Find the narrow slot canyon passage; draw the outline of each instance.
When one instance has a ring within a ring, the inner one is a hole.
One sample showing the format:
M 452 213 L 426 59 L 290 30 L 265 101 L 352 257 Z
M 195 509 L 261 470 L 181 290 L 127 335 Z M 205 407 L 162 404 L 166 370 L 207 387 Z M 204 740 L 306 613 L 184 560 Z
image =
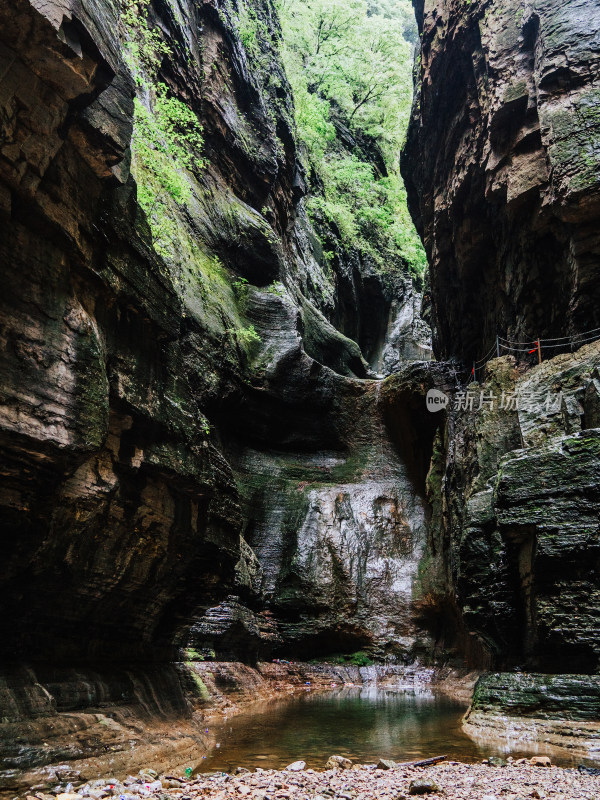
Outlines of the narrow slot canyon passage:
M 4 0 L 0 15 L 0 446 L 0 795 L 7 800 L 230 800 L 398 800 L 420 794 L 452 800 L 579 800 L 600 797 L 600 238 L 600 10 L 593 0 L 90 0 Z

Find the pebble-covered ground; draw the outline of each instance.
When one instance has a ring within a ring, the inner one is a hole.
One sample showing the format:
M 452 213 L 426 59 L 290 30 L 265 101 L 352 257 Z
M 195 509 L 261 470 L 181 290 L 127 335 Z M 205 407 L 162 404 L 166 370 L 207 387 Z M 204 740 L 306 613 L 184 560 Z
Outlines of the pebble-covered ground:
M 323 772 L 303 768 L 303 762 L 298 762 L 282 771 L 258 769 L 252 772 L 238 768 L 237 774 L 213 773 L 185 779 L 174 776 L 158 776 L 149 769 L 122 782 L 114 780 L 96 780 L 77 787 L 67 786 L 68 791 L 30 794 L 27 800 L 80 800 L 84 797 L 94 800 L 113 797 L 117 800 L 140 800 L 154 797 L 159 800 L 298 800 L 400 800 L 414 796 L 425 796 L 431 800 L 526 800 L 531 797 L 541 800 L 600 800 L 600 776 L 573 769 L 538 765 L 549 760 L 537 758 L 530 761 L 521 760 L 501 766 L 444 762 L 431 766 L 421 767 L 396 765 L 386 769 L 373 765 L 346 765 L 345 769 L 327 769 Z

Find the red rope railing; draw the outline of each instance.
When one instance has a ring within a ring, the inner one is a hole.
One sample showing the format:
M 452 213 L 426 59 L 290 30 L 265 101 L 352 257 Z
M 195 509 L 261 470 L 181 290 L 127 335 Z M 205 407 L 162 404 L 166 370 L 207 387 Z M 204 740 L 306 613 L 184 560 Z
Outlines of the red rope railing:
M 540 364 L 545 355 L 555 356 L 560 352 L 574 351 L 583 345 L 600 339 L 600 328 L 565 337 L 541 338 L 520 342 L 511 341 L 497 335 L 495 343 L 484 357 L 473 362 L 470 377 L 477 381 L 478 373 L 491 360 L 506 354 L 525 354 L 526 361 L 532 356 Z M 523 356 L 516 355 L 521 360 Z

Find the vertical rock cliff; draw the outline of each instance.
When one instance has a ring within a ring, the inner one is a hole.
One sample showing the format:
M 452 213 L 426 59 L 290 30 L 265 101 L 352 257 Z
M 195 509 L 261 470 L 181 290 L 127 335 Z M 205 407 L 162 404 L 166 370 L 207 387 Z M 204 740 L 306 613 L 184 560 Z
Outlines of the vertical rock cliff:
M 431 268 L 432 320 L 438 356 L 480 359 L 493 345 L 497 334 L 519 341 L 540 337 L 557 337 L 598 328 L 598 221 L 600 198 L 598 163 L 599 117 L 598 5 L 587 0 L 512 2 L 461 2 L 418 0 L 416 10 L 421 32 L 421 47 L 416 69 L 417 92 L 402 166 L 415 222 L 423 236 Z
M 598 672 L 599 562 L 598 496 L 600 357 L 597 343 L 558 356 L 550 349 L 538 367 L 508 356 L 492 360 L 469 387 L 460 386 L 461 365 L 487 353 L 497 334 L 519 340 L 598 329 L 599 94 L 598 9 L 585 2 L 416 2 L 421 39 L 414 107 L 403 162 L 410 204 L 432 265 L 423 314 L 433 325 L 436 365 L 413 277 L 401 260 L 385 273 L 368 253 L 347 245 L 332 220 L 308 218 L 305 199 L 323 188 L 306 170 L 296 135 L 293 100 L 282 63 L 280 23 L 272 0 L 10 0 L 0 8 L 0 245 L 5 287 L 0 299 L 1 619 L 4 778 L 10 786 L 21 768 L 90 754 L 101 745 L 125 752 L 132 720 L 182 717 L 207 690 L 198 674 L 174 662 L 209 657 L 252 662 L 274 656 L 310 657 L 358 650 L 396 661 L 465 659 L 473 666 L 588 674 Z M 424 398 L 429 388 L 475 393 L 474 408 L 428 412 Z M 481 401 L 481 392 L 559 398 L 548 405 L 494 406 Z M 359 141 L 336 119 L 336 147 L 381 161 L 373 142 Z M 482 709 L 500 701 L 493 682 L 478 693 Z M 565 678 L 565 697 L 583 682 Z M 195 747 L 192 735 L 172 750 Z M 544 680 L 527 690 L 544 696 Z M 55 737 L 73 736 L 66 750 Z
M 240 513 L 231 469 L 205 433 L 207 427 L 185 365 L 182 300 L 161 266 L 136 203 L 128 162 L 133 118 L 133 81 L 122 60 L 118 38 L 119 12 L 114 4 L 68 7 L 11 2 L 2 8 L 3 61 L 2 258 L 6 287 L 2 301 L 3 600 L 2 647 L 6 658 L 101 659 L 163 656 L 171 650 L 182 618 L 212 599 L 217 584 L 233 585 L 235 561 L 239 558 Z
M 1 53 L 0 246 L 5 285 L 1 300 L 0 418 L 2 537 L 0 649 L 7 668 L 3 680 L 6 781 L 24 766 L 90 754 L 96 741 L 119 749 L 127 727 L 99 737 L 99 708 L 116 706 L 122 723 L 128 712 L 161 718 L 187 711 L 182 685 L 170 662 L 204 653 L 251 662 L 275 654 L 302 657 L 367 648 L 373 655 L 412 660 L 432 645 L 419 617 L 417 571 L 426 542 L 425 472 L 390 424 L 379 380 L 409 360 L 430 358 L 429 334 L 409 270 L 401 265 L 385 276 L 368 257 L 344 245 L 334 227 L 313 228 L 303 206 L 309 183 L 297 147 L 291 92 L 280 59 L 280 25 L 271 0 L 232 2 L 73 0 L 63 4 L 11 0 L 0 8 Z M 82 729 L 66 751 L 44 740 Z M 187 676 L 186 690 L 203 691 Z
M 404 544 L 408 558 L 417 558 L 424 512 L 409 485 L 397 487 L 391 476 L 401 469 L 378 418 L 375 371 L 397 366 L 399 357 L 429 353 L 410 277 L 382 277 L 368 260 L 338 245 L 333 272 L 303 210 L 306 176 L 297 151 L 291 94 L 279 58 L 281 31 L 272 5 L 111 3 L 36 6 L 25 2 L 8 4 L 1 13 L 5 56 L 2 166 L 4 267 L 2 441 L 4 459 L 5 550 L 3 584 L 10 610 L 3 618 L 2 646 L 11 658 L 167 657 L 192 619 L 230 593 L 262 609 L 266 601 L 293 607 L 292 595 L 300 590 L 316 618 L 328 613 L 330 597 L 320 594 L 329 582 L 345 610 L 333 627 L 354 616 L 372 562 L 335 538 L 348 524 L 358 536 L 363 512 L 368 528 L 403 538 L 413 527 L 416 545 Z M 346 487 L 376 473 L 373 458 L 387 466 L 390 475 L 353 509 Z M 333 554 L 324 575 L 309 574 L 315 536 Z M 315 512 L 330 521 L 317 530 Z M 361 628 L 356 641 L 371 640 Z M 286 634 L 273 635 L 285 647 Z
M 472 663 L 488 668 L 539 671 L 537 678 L 492 676 L 478 689 L 470 724 L 498 734 L 506 728 L 506 714 L 534 717 L 553 742 L 561 725 L 547 722 L 569 714 L 574 696 L 584 709 L 581 719 L 593 719 L 598 656 L 600 529 L 598 523 L 598 373 L 600 359 L 597 341 L 600 255 L 597 232 L 600 215 L 600 110 L 599 10 L 596 3 L 573 1 L 416 2 L 422 44 L 415 68 L 417 90 L 402 165 L 413 215 L 424 240 L 430 263 L 430 311 L 437 356 L 462 362 L 462 386 L 457 384 L 436 440 L 428 481 L 433 513 L 424 583 L 430 605 L 452 622 L 444 631 Z M 518 342 L 588 333 L 573 341 L 544 343 L 541 365 L 517 343 L 512 354 L 496 358 L 496 335 Z M 545 698 L 556 696 L 549 673 L 565 673 L 557 679 L 560 713 Z M 486 355 L 489 361 L 464 383 L 472 362 Z M 579 738 L 593 748 L 598 734 L 589 725 Z

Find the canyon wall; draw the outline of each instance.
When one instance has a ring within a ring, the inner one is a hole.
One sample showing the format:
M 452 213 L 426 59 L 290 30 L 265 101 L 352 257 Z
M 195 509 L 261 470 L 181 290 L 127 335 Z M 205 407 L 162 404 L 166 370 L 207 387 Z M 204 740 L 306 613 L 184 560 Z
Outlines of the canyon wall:
M 411 279 L 401 271 L 384 277 L 361 253 L 345 249 L 332 230 L 334 256 L 327 261 L 302 204 L 308 186 L 297 148 L 291 94 L 280 60 L 281 30 L 272 4 L 136 4 L 72 0 L 68 5 L 10 2 L 2 8 L 3 73 L 2 220 L 2 400 L 1 408 L 3 545 L 1 646 L 8 659 L 170 659 L 181 644 L 219 650 L 251 660 L 263 652 L 371 645 L 396 653 L 410 649 L 411 582 L 424 542 L 424 500 L 413 487 L 380 418 L 374 370 L 395 369 L 406 354 L 427 358 L 430 350 Z M 201 150 L 195 150 L 190 112 L 202 125 Z M 185 131 L 189 160 L 168 126 Z
M 201 669 L 205 657 L 253 663 L 275 655 L 309 657 L 366 649 L 373 655 L 408 662 L 431 653 L 432 641 L 419 616 L 418 568 L 426 543 L 425 459 L 389 424 L 388 399 L 380 393 L 380 378 L 414 358 L 430 358 L 429 332 L 419 316 L 420 300 L 407 269 L 383 276 L 365 256 L 344 246 L 335 230 L 314 230 L 303 207 L 308 181 L 297 147 L 291 93 L 280 61 L 281 31 L 271 0 L 239 4 L 228 2 L 115 3 L 109 0 L 42 3 L 13 0 L 0 8 L 2 144 L 0 148 L 0 250 L 6 286 L 0 301 L 1 557 L 0 785 L 13 794 L 24 783 L 70 780 L 68 767 L 55 774 L 52 763 L 84 760 L 90 776 L 110 769 L 125 772 L 138 760 L 182 768 L 208 747 L 202 720 L 220 691 L 265 696 L 303 681 L 263 665 L 264 680 L 249 667 Z M 424 380 L 427 365 L 421 361 L 414 380 Z M 187 136 L 183 153 L 173 130 Z
M 421 358 L 415 381 L 422 383 L 431 350 L 429 332 L 419 316 L 420 297 L 406 268 L 382 275 L 368 257 L 343 245 L 335 229 L 315 231 L 304 210 L 308 181 L 298 150 L 291 93 L 281 64 L 279 23 L 271 0 L 248 2 L 9 1 L 0 8 L 0 254 L 5 285 L 0 299 L 1 603 L 3 781 L 13 787 L 21 770 L 105 748 L 127 750 L 143 729 L 192 713 L 186 697 L 203 695 L 189 675 L 191 661 L 214 656 L 251 662 L 277 655 L 311 656 L 360 650 L 409 662 L 433 647 L 418 608 L 418 566 L 426 544 L 425 462 L 389 423 L 379 378 Z
M 1 615 L 0 646 L 4 665 L 0 740 L 11 743 L 7 786 L 24 767 L 69 757 L 62 735 L 93 743 L 99 725 L 110 727 L 109 747 L 125 749 L 136 725 L 191 715 L 207 688 L 192 677 L 203 657 L 255 661 L 288 654 L 302 659 L 365 649 L 373 656 L 404 662 L 466 660 L 473 666 L 592 673 L 598 670 L 598 507 L 599 347 L 593 343 L 532 368 L 506 357 L 493 361 L 470 389 L 478 399 L 473 409 L 429 413 L 423 400 L 428 388 L 442 389 L 454 402 L 463 390 L 453 368 L 487 351 L 498 333 L 520 339 L 597 328 L 598 88 L 597 9 L 581 2 L 417 3 L 422 38 L 415 103 L 403 163 L 411 207 L 429 253 L 431 272 L 423 313 L 432 322 L 437 356 L 454 361 L 430 363 L 431 347 L 418 293 L 406 269 L 383 275 L 367 256 L 344 246 L 336 230 L 311 225 L 303 200 L 311 186 L 297 145 L 291 94 L 281 63 L 279 22 L 271 0 L 131 3 L 108 0 L 11 0 L 0 8 L 0 251 L 5 279 L 0 303 Z M 557 395 L 554 406 L 493 408 L 479 400 L 481 392 Z M 97 717 L 117 705 L 117 726 Z
M 442 430 L 437 433 L 428 484 L 434 513 L 431 524 L 427 563 L 422 564 L 424 592 L 434 607 L 452 618 L 458 612 L 457 643 L 472 663 L 488 669 L 520 669 L 550 673 L 597 673 L 600 657 L 596 634 L 600 612 L 598 574 L 600 531 L 598 523 L 598 433 L 600 344 L 595 341 L 573 354 L 562 354 L 529 370 L 520 369 L 509 355 L 490 361 L 484 379 L 452 394 L 453 403 Z
M 600 621 L 599 430 L 598 400 L 600 348 L 593 335 L 562 346 L 543 345 L 541 365 L 536 351 L 496 356 L 496 336 L 523 343 L 539 337 L 561 337 L 598 329 L 600 182 L 600 12 L 597 4 L 579 1 L 415 2 L 422 46 L 415 65 L 416 95 L 402 164 L 411 210 L 427 249 L 430 265 L 428 310 L 436 354 L 458 367 L 456 384 L 435 441 L 428 484 L 433 513 L 423 577 L 424 597 L 446 623 L 444 635 L 480 668 L 514 671 L 481 679 L 467 728 L 472 735 L 536 738 L 544 730 L 548 742 L 573 745 L 572 735 L 596 753 L 598 732 L 595 717 L 599 663 L 597 632 Z M 486 355 L 492 359 L 468 378 L 471 362 Z M 531 680 L 519 671 L 536 672 Z M 523 716 L 523 724 L 507 720 Z
M 457 357 L 469 363 L 491 350 L 497 335 L 520 341 L 578 333 L 600 327 L 598 266 L 600 250 L 597 231 L 600 208 L 600 174 L 598 170 L 600 59 L 598 48 L 600 8 L 588 0 L 512 0 L 464 2 L 457 0 L 416 0 L 415 7 L 421 31 L 421 47 L 416 68 L 416 96 L 402 165 L 412 213 L 426 246 L 431 272 L 432 321 L 437 357 Z

